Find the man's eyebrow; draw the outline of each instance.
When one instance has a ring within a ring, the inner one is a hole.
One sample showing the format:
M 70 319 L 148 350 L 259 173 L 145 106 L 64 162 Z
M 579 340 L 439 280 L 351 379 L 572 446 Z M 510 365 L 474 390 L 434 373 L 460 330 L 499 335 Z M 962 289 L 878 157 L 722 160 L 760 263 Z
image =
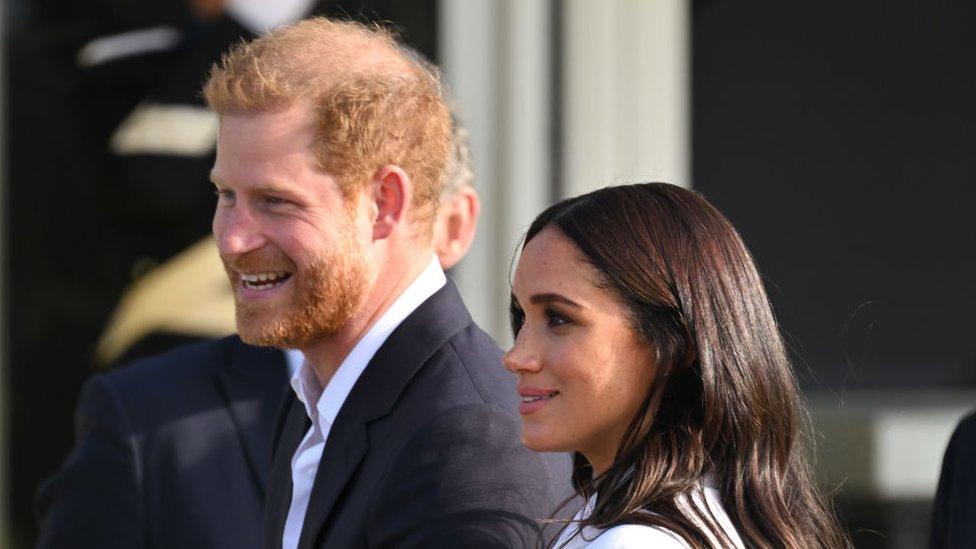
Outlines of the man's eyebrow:
M 530 303 L 537 304 L 560 303 L 576 308 L 582 307 L 580 304 L 566 297 L 556 293 L 544 293 L 542 294 L 536 294 L 530 297 Z
M 271 183 L 267 183 L 269 184 L 264 184 L 254 189 L 259 192 L 280 194 L 295 195 L 294 189 L 290 189 L 284 186 L 278 185 Z
M 258 192 L 291 195 L 295 195 L 297 196 L 293 189 L 290 189 L 284 186 L 272 183 L 268 183 L 255 188 L 254 191 Z M 222 181 L 211 173 L 209 177 L 211 183 L 219 187 L 224 185 Z

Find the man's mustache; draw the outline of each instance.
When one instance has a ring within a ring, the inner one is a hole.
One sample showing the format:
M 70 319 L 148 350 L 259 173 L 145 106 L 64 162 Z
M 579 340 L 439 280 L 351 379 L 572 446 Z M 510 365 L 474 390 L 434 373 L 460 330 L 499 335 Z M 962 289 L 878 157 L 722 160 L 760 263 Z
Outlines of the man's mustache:
M 296 266 L 294 262 L 283 253 L 265 249 L 250 252 L 237 256 L 229 257 L 222 254 L 220 256 L 226 269 L 241 272 L 280 271 L 294 272 Z

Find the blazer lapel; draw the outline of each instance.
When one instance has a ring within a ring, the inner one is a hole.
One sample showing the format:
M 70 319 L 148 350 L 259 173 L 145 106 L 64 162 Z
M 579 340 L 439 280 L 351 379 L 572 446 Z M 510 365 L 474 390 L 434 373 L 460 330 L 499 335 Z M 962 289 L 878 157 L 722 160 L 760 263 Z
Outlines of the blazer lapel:
M 330 527 L 329 522 L 340 496 L 368 450 L 368 423 L 389 414 L 402 391 L 427 360 L 455 334 L 469 324 L 471 320 L 453 283 L 449 280 L 445 286 L 422 304 L 390 335 L 366 367 L 341 408 L 329 433 L 313 486 L 298 549 L 312 549 L 323 532 Z
M 344 419 L 341 423 L 338 419 L 330 431 L 316 475 L 310 497 L 310 502 L 302 529 L 298 549 L 312 549 L 327 520 L 331 514 L 340 495 L 366 453 L 368 447 L 366 426 L 361 417 Z
M 274 449 L 267 495 L 265 503 L 265 548 L 280 549 L 282 544 L 282 537 L 291 502 L 293 488 L 292 483 L 291 459 L 311 425 L 303 404 L 295 397 L 293 392 L 289 389 L 282 408 L 284 418 L 277 433 L 277 439 Z
M 225 366 L 218 370 L 218 384 L 235 427 L 254 481 L 260 494 L 264 496 L 271 463 L 271 442 L 274 420 L 283 397 L 287 381 L 287 369 L 283 353 L 278 350 L 248 346 L 234 336 L 234 343 L 229 350 Z

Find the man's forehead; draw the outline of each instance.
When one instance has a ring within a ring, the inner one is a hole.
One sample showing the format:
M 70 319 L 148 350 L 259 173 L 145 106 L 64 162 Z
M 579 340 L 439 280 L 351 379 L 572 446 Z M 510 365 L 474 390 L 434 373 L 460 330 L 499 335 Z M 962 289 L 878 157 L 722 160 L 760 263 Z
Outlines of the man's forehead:
M 314 127 L 315 123 L 314 109 L 309 101 L 301 99 L 297 99 L 257 109 L 242 109 L 221 114 L 219 120 L 221 128 L 228 126 L 234 127 L 245 125 L 266 125 L 269 130 L 288 131 L 294 131 Z
M 236 162 L 246 162 L 252 160 L 267 160 L 287 156 L 313 153 L 318 133 L 316 120 L 310 109 L 302 105 L 296 104 L 289 107 L 262 111 L 227 113 L 221 116 L 218 133 L 217 146 L 217 161 L 218 165 L 223 157 L 229 155 L 234 156 Z
M 315 124 L 310 115 L 299 112 L 271 112 L 226 114 L 222 116 L 218 136 L 215 162 L 210 177 L 218 183 L 222 178 L 229 184 L 250 172 L 254 175 L 285 169 L 292 171 L 309 169 L 315 162 Z

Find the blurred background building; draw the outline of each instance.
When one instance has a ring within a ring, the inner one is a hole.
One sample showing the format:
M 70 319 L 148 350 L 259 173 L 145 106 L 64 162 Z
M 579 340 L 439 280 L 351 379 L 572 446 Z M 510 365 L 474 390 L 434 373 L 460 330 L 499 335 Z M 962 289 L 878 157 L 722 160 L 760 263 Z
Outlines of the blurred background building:
M 552 200 L 614 183 L 661 179 L 698 189 L 732 219 L 757 257 L 817 423 L 817 466 L 824 483 L 837 489 L 839 509 L 859 548 L 922 547 L 943 449 L 955 422 L 976 403 L 976 345 L 970 311 L 976 309 L 976 218 L 970 210 L 976 196 L 976 74 L 970 69 L 976 49 L 976 6 L 964 3 L 920 3 L 907 0 L 812 3 L 652 0 L 366 0 L 303 2 L 140 0 L 7 0 L 3 6 L 3 99 L 2 289 L 3 329 L 0 335 L 0 547 L 30 548 L 36 534 L 31 501 L 38 482 L 57 468 L 71 447 L 73 410 L 81 382 L 93 372 L 191 338 L 214 336 L 227 329 L 219 304 L 192 295 L 185 306 L 168 286 L 146 317 L 119 319 L 145 292 L 122 293 L 172 271 L 192 274 L 206 234 L 213 203 L 206 174 L 212 161 L 214 125 L 196 94 L 208 66 L 228 45 L 271 22 L 310 12 L 389 22 L 419 51 L 441 64 L 470 137 L 483 212 L 475 247 L 453 274 L 477 320 L 504 346 L 510 344 L 506 315 L 510 265 L 520 236 L 531 218 Z M 103 335 L 113 321 L 140 337 Z

